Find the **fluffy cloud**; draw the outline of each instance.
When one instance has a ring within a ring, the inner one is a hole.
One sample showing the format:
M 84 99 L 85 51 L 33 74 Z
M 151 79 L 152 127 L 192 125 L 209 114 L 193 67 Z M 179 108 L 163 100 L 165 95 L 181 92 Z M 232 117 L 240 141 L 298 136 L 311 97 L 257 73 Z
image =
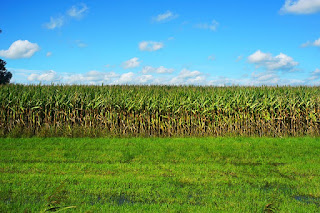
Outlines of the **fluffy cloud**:
M 139 49 L 142 51 L 156 51 L 163 48 L 163 46 L 164 46 L 162 42 L 148 41 L 143 41 L 139 43 Z
M 282 53 L 274 57 L 269 53 L 264 53 L 259 50 L 254 53 L 248 57 L 248 62 L 256 65 L 256 67 L 263 67 L 267 69 L 268 70 L 276 70 L 289 71 L 293 71 L 294 69 L 299 63 L 294 61 L 293 58 L 290 57 Z
M 219 26 L 219 23 L 215 20 L 212 21 L 212 22 L 208 24 L 209 23 L 205 23 L 197 24 L 195 27 L 202 29 L 208 29 L 212 31 L 216 31 L 218 26 Z
M 179 76 L 174 77 L 170 80 L 169 84 L 180 85 L 187 85 L 191 84 L 198 85 L 202 85 L 206 84 L 206 79 L 204 75 L 204 74 L 199 71 L 191 71 L 187 69 L 183 69 L 178 75 Z
M 135 74 L 132 72 L 127 72 L 129 73 L 125 73 L 121 75 L 119 79 L 114 82 L 116 84 L 133 84 L 134 80 L 134 78 Z
M 52 52 L 47 52 L 46 55 L 48 57 L 50 57 L 52 54 Z
M 37 43 L 32 43 L 27 40 L 18 40 L 14 42 L 11 45 L 8 50 L 0 50 L 0 56 L 3 57 L 11 59 L 25 58 L 29 58 L 35 54 L 35 52 L 39 51 L 40 49 L 40 48 Z
M 81 18 L 83 15 L 88 9 L 89 8 L 85 5 L 87 4 L 81 4 L 77 6 L 76 5 L 72 6 L 71 9 L 70 8 L 67 12 L 67 15 L 74 18 Z
M 174 19 L 178 17 L 178 15 L 171 12 L 172 11 L 168 11 L 162 14 L 160 14 L 155 17 L 154 16 L 154 21 L 159 22 L 163 22 L 168 21 Z
M 27 79 L 30 81 L 35 82 L 35 81 L 38 82 L 48 83 L 55 82 L 61 79 L 60 77 L 55 71 L 51 70 L 49 71 L 48 71 L 42 74 L 33 74 L 29 75 Z
M 128 69 L 137 67 L 139 66 L 141 62 L 140 63 L 139 58 L 135 57 L 131 59 L 130 59 L 127 61 L 123 62 L 122 66 L 124 69 Z
M 171 68 L 166 68 L 163 66 L 161 66 L 157 68 L 155 68 L 151 66 L 145 66 L 144 68 L 143 66 L 142 72 L 143 74 L 152 73 L 158 73 L 160 74 L 171 73 L 175 70 Z
M 280 11 L 282 13 L 303 14 L 310 14 L 315 13 L 320 11 L 320 0 L 286 0 L 284 5 L 283 6 Z
M 137 77 L 137 81 L 135 82 L 138 82 L 140 84 L 146 84 L 151 83 L 153 79 L 154 79 L 152 75 L 142 75 Z
M 249 62 L 252 63 L 258 63 L 266 61 L 272 60 L 272 55 L 269 53 L 264 53 L 259 50 L 257 51 L 248 57 Z
M 301 45 L 301 47 L 305 47 L 312 46 L 320 47 L 320 38 L 318 39 L 313 42 L 311 42 L 309 41 Z

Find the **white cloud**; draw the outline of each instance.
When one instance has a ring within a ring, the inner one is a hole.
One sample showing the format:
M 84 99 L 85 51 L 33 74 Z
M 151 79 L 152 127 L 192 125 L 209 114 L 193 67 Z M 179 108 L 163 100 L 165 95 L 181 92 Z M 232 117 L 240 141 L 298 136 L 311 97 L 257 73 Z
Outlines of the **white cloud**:
M 259 85 L 276 84 L 280 82 L 280 78 L 279 77 L 276 73 L 277 72 L 271 71 L 266 71 L 268 72 L 256 73 L 254 72 L 251 74 L 252 80 L 255 85 Z
M 284 13 L 301 14 L 310 14 L 320 12 L 320 0 L 286 0 L 284 5 L 283 6 L 280 11 L 280 13 Z
M 132 72 L 127 72 L 129 73 L 125 73 L 121 75 L 120 76 L 120 77 L 109 84 L 116 85 L 126 84 L 129 85 L 138 85 L 149 84 L 153 84 L 154 80 L 155 80 L 153 76 L 151 75 L 141 75 L 137 76 L 136 74 Z
M 178 15 L 171 12 L 172 11 L 168 11 L 162 14 L 160 14 L 155 17 L 154 16 L 154 21 L 159 22 L 163 22 L 168 21 L 174 19 L 178 17 Z
M 310 73 L 310 78 L 306 79 L 300 78 L 286 78 L 275 70 L 268 70 L 261 72 L 252 72 L 251 75 L 242 75 L 241 77 L 237 78 L 222 76 L 214 76 L 210 79 L 208 74 L 195 70 L 182 69 L 179 74 L 173 75 L 171 74 L 155 76 L 147 73 L 140 73 L 129 72 L 121 74 L 118 74 L 114 72 L 102 72 L 93 70 L 83 74 L 62 73 L 58 74 L 52 70 L 44 72 L 37 70 L 29 70 L 8 68 L 15 75 L 18 84 L 28 79 L 29 83 L 36 83 L 49 84 L 53 83 L 66 84 L 80 84 L 99 85 L 103 84 L 108 85 L 121 85 L 125 84 L 130 85 L 189 85 L 212 86 L 229 86 L 233 85 L 248 86 L 257 86 L 266 85 L 273 86 L 277 85 L 281 86 L 286 85 L 290 85 L 294 86 L 299 85 L 320 85 L 320 69 L 318 68 Z M 152 71 L 153 73 L 156 68 L 153 68 Z
M 306 80 L 302 79 L 283 79 L 280 84 L 280 85 L 284 85 L 299 86 L 306 85 L 310 82 L 306 82 Z
M 271 86 L 280 85 L 278 86 L 291 85 L 293 86 L 298 85 L 306 85 L 306 81 L 302 79 L 284 79 L 279 76 L 276 71 L 267 71 L 258 73 L 254 72 L 250 74 L 252 75 L 246 77 L 238 78 L 239 79 L 233 78 L 223 77 L 223 76 L 213 79 L 215 80 L 210 80 L 206 82 L 206 85 L 223 86 L 230 86 L 234 85 L 247 86 L 257 86 L 266 85 Z
M 36 81 L 46 83 L 55 82 L 61 79 L 60 77 L 55 71 L 51 70 L 49 71 L 48 71 L 42 74 L 33 74 L 29 75 L 27 79 L 30 81 Z
M 162 42 L 148 41 L 143 41 L 139 43 L 139 49 L 142 51 L 156 51 L 163 48 L 164 44 Z
M 320 78 L 320 69 L 318 68 L 316 68 L 315 71 L 311 72 L 311 77 L 310 77 L 307 79 L 312 81 Z
M 304 47 L 312 46 L 312 42 L 308 41 L 307 42 L 302 44 L 301 47 L 305 48 Z
M 89 8 L 85 5 L 87 4 L 78 4 L 80 5 L 75 5 L 70 8 L 66 13 L 66 15 L 62 15 L 56 18 L 50 17 L 50 22 L 44 24 L 44 27 L 51 30 L 62 27 L 69 19 L 80 19 L 88 9 Z
M 246 82 L 247 83 L 249 83 L 246 85 L 250 85 L 250 81 L 247 80 L 249 79 L 233 79 L 221 76 L 213 80 L 208 81 L 207 84 L 207 85 L 216 86 L 228 86 L 237 85 L 241 85 Z
M 157 73 L 161 74 L 170 73 L 174 72 L 174 69 L 170 68 L 166 68 L 163 66 L 161 66 L 157 68 L 155 68 L 151 66 L 145 66 L 144 68 L 143 66 L 142 72 L 143 74 L 152 73 Z
M 195 78 L 191 78 L 187 79 L 186 84 L 189 85 L 206 85 L 208 84 L 207 80 L 205 76 L 196 76 Z
M 301 47 L 305 47 L 312 46 L 320 47 L 320 38 L 318 39 L 313 42 L 311 42 L 309 41 L 301 45 Z
M 127 61 L 123 62 L 122 66 L 124 69 L 128 69 L 137 67 L 139 66 L 141 62 L 140 63 L 139 58 L 135 57 L 131 59 L 130 59 Z
M 27 79 L 31 83 L 39 83 L 48 84 L 55 83 L 71 85 L 71 84 L 90 85 L 99 85 L 103 84 L 108 85 L 119 85 L 128 84 L 132 85 L 143 84 L 152 84 L 156 79 L 151 75 L 136 75 L 135 73 L 131 72 L 126 73 L 122 74 L 118 74 L 114 72 L 103 72 L 92 70 L 86 73 L 82 74 L 63 73 L 59 74 L 52 70 L 46 72 L 37 70 L 30 70 L 12 69 L 11 71 L 18 75 L 15 76 L 23 79 Z
M 88 9 L 89 8 L 85 5 L 87 4 L 81 4 L 77 6 L 76 5 L 72 6 L 67 12 L 67 15 L 74 18 L 81 18 L 83 15 Z
M 101 72 L 94 70 L 93 70 L 83 74 L 68 74 L 64 75 L 63 80 L 65 83 L 70 84 L 100 84 L 104 83 L 108 84 L 108 83 L 112 82 L 112 80 L 119 77 L 119 75 L 113 72 Z
M 295 79 L 291 78 L 291 79 L 281 77 L 276 71 L 265 71 L 267 72 L 258 73 L 254 72 L 251 74 L 251 78 L 245 79 L 240 79 L 241 84 L 244 85 L 260 86 L 263 85 L 274 86 L 276 85 L 283 86 L 292 85 L 290 86 L 306 85 L 310 82 L 306 81 L 306 79 Z
M 320 69 L 318 67 L 316 70 L 311 73 L 314 74 L 315 74 L 320 76 Z
M 25 58 L 29 58 L 35 54 L 35 52 L 39 51 L 40 49 L 40 48 L 37 43 L 32 43 L 27 40 L 18 40 L 14 42 L 11 45 L 8 50 L 0 50 L 0 56 L 3 57 L 11 59 Z
M 152 75 L 142 75 L 138 77 L 137 76 L 136 82 L 140 84 L 146 84 L 151 83 L 153 79 L 154 79 Z
M 212 21 L 212 22 L 208 24 L 209 23 L 203 23 L 195 25 L 195 27 L 202 29 L 208 29 L 212 31 L 216 31 L 218 26 L 219 26 L 219 23 L 215 20 Z
M 52 52 L 47 52 L 46 55 L 48 57 L 50 57 L 52 54 Z
M 201 75 L 201 72 L 199 71 L 192 71 L 185 69 L 184 69 L 179 73 L 179 77 L 181 78 L 185 78 L 183 79 L 188 78 L 196 77 Z
M 272 60 L 272 55 L 269 53 L 264 53 L 259 50 L 257 51 L 253 54 L 248 57 L 249 62 L 252 63 L 260 63 L 260 62 Z
M 56 28 L 58 28 L 62 27 L 65 21 L 63 16 L 61 16 L 56 18 L 50 17 L 50 21 L 49 23 L 45 23 L 44 26 L 46 28 L 52 30 Z
M 209 80 L 208 75 L 199 71 L 194 71 L 183 69 L 177 76 L 167 75 L 156 77 L 149 74 L 144 74 L 140 75 L 136 73 L 130 72 L 122 74 L 118 74 L 113 72 L 102 72 L 93 70 L 83 74 L 76 74 L 66 73 L 58 74 L 52 70 L 44 72 L 37 70 L 31 70 L 15 69 L 9 68 L 10 72 L 13 72 L 18 83 L 24 80 L 28 79 L 29 83 L 36 83 L 49 84 L 53 83 L 66 84 L 78 84 L 99 85 L 103 84 L 108 85 L 121 85 L 125 84 L 132 85 L 186 85 L 217 86 L 225 86 L 238 85 L 243 86 L 280 85 L 278 86 L 289 85 L 295 86 L 298 85 L 320 85 L 320 69 L 317 69 L 311 73 L 311 77 L 308 79 L 294 79 L 281 78 L 279 74 L 275 71 L 254 72 L 249 75 L 243 76 L 239 78 L 231 78 L 223 76 L 214 77 Z
M 206 79 L 204 75 L 204 74 L 199 71 L 195 70 L 196 71 L 191 71 L 187 69 L 183 69 L 178 75 L 179 76 L 174 77 L 170 80 L 169 84 L 180 85 L 196 84 L 199 85 L 204 84 L 206 83 Z
M 130 84 L 134 83 L 134 78 L 135 74 L 132 72 L 127 72 L 129 73 L 125 73 L 121 75 L 119 79 L 114 82 L 116 84 Z
M 254 53 L 248 57 L 248 62 L 256 65 L 256 67 L 263 67 L 267 69 L 268 70 L 276 70 L 289 71 L 293 71 L 294 69 L 299 63 L 294 61 L 293 58 L 290 57 L 282 53 L 274 57 L 269 53 L 264 53 L 259 50 Z

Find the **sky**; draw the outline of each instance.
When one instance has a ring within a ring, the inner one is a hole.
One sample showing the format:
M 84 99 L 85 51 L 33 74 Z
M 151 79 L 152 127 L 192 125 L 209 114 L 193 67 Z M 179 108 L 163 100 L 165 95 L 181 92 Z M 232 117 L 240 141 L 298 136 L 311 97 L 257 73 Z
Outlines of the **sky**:
M 112 85 L 117 84 L 170 85 L 202 85 L 225 86 L 235 85 L 246 86 L 275 85 L 320 85 L 320 0 L 191 0 L 45 0 L 6 0 L 1 2 L 0 25 L 0 58 L 7 62 L 7 70 L 13 73 L 12 83 L 31 84 L 79 84 Z

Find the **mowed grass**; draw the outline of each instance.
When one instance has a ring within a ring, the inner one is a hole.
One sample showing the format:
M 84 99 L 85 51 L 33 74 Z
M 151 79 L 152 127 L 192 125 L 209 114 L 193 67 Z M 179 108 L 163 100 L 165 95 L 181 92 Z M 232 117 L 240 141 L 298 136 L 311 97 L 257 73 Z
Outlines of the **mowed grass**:
M 81 139 L 59 138 L 28 138 L 18 139 L 8 138 L 0 140 L 0 212 L 43 212 L 47 210 L 58 210 L 64 207 L 71 207 L 63 212 L 320 212 L 320 138 L 303 137 L 305 138 L 121 138 Z

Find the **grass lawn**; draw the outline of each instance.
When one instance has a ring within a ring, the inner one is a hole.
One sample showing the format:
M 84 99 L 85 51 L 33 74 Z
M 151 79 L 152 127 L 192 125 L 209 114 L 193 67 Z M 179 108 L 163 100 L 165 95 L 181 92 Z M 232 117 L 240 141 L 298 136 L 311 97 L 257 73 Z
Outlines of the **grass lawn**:
M 107 138 L 95 139 L 81 138 L 77 139 L 59 138 L 0 139 L 0 212 L 43 212 L 47 210 L 59 210 L 63 207 L 71 207 L 61 212 L 251 212 L 320 212 L 320 138 L 303 138 L 131 138 L 113 139 Z

